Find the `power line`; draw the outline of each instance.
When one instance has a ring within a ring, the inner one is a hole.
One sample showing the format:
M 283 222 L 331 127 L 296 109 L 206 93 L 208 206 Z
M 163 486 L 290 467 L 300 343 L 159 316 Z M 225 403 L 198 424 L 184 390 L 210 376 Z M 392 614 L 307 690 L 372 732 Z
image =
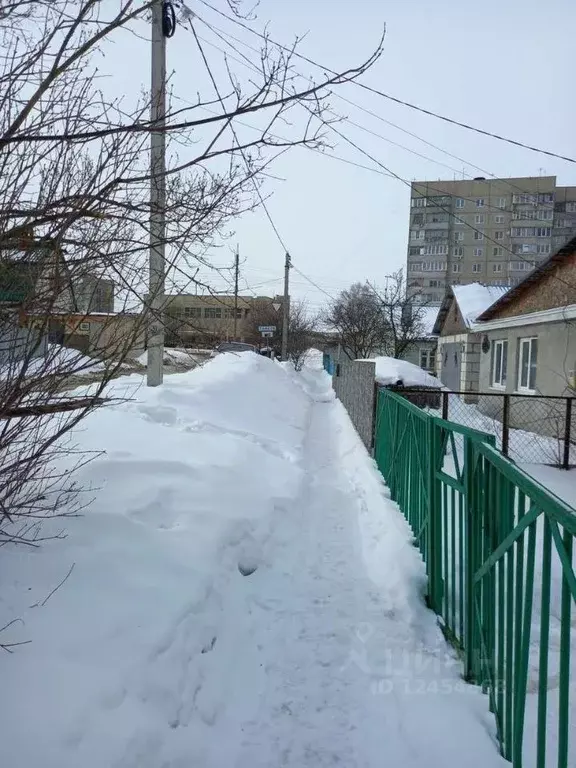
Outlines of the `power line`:
M 576 164 L 576 159 L 547 150 L 532 146 L 520 141 L 508 138 L 493 132 L 482 129 L 440 114 L 411 103 L 355 80 L 351 80 L 353 84 L 367 91 L 398 104 L 443 121 L 488 137 L 538 153 Z M 233 22 L 251 33 L 263 39 L 267 42 L 271 42 L 279 48 L 295 56 L 320 69 L 333 75 L 338 74 L 330 68 L 321 64 L 289 47 L 279 43 L 269 36 L 255 30 L 237 18 L 228 15 L 205 0 L 198 0 L 202 4 L 229 21 Z
M 349 99 L 336 92 L 334 94 L 337 98 L 388 125 L 393 127 L 444 154 L 465 164 L 522 193 L 526 193 L 526 190 L 506 179 L 501 179 L 495 174 L 471 162 L 452 153 L 414 133 Z M 196 17 L 215 35 L 227 45 L 244 57 L 246 61 L 250 62 L 250 68 L 260 74 L 260 70 L 230 42 L 229 37 L 257 54 L 261 53 L 255 47 L 231 34 L 220 29 L 213 24 L 206 21 L 197 15 Z M 357 127 L 409 152 L 444 167 L 448 168 L 454 172 L 460 174 L 460 170 L 417 152 L 358 124 L 346 117 L 344 119 Z M 303 75 L 290 66 L 291 70 L 304 79 Z M 467 176 L 471 180 L 475 180 L 472 175 L 463 172 L 463 176 Z M 221 47 L 213 45 L 226 55 L 228 55 Z M 469 200 L 473 202 L 472 198 L 462 198 Z M 500 207 L 487 205 L 487 207 Z M 244 66 L 248 66 L 242 62 L 240 62 Z

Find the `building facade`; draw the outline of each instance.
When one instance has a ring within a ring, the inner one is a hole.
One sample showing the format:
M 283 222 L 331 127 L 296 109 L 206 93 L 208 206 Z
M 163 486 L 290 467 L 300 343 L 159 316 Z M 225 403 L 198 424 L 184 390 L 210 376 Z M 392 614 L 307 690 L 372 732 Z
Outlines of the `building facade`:
M 233 340 L 252 343 L 262 341 L 258 331 L 258 318 L 262 317 L 262 325 L 273 326 L 270 318 L 278 317 L 277 329 L 279 330 L 282 316 L 283 297 L 216 295 L 177 294 L 172 296 L 166 296 L 165 323 L 167 344 L 175 346 L 187 346 L 199 344 L 211 344 Z M 272 341 L 278 340 L 272 337 Z
M 555 176 L 494 179 L 477 178 L 473 180 L 418 182 L 412 183 L 407 266 L 407 291 L 418 301 L 441 304 L 448 286 L 477 282 L 487 285 L 513 287 L 576 234 L 576 187 L 558 187 Z

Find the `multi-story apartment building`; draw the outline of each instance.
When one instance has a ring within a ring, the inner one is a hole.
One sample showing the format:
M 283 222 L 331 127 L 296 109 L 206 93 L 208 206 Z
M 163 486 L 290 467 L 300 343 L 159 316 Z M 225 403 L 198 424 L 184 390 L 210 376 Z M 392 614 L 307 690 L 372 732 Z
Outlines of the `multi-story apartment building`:
M 488 285 L 513 286 L 532 269 L 576 234 L 576 187 L 557 187 L 555 176 L 521 178 L 457 180 L 453 181 L 414 182 L 411 187 L 411 201 L 407 267 L 408 294 L 429 304 L 442 302 L 447 285 L 479 282 Z

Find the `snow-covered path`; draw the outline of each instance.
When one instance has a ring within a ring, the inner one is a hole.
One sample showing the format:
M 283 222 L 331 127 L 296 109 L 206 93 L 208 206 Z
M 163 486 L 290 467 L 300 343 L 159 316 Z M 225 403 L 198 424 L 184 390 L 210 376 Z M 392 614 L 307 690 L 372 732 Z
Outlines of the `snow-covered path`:
M 461 681 L 459 665 L 422 598 L 425 581 L 423 565 L 408 528 L 321 371 L 312 366 L 299 377 L 266 360 L 249 357 L 227 363 L 222 359 L 146 395 L 149 399 L 105 411 L 84 437 L 86 448 L 116 424 L 107 461 L 90 465 L 93 479 L 105 485 L 87 518 L 70 522 L 70 538 L 34 553 L 34 562 L 18 553 L 1 561 L 4 588 L 0 620 L 21 614 L 34 643 L 2 662 L 0 765 L 20 768 L 224 768 L 372 768 L 391 767 L 488 768 L 508 765 L 498 757 L 487 697 Z M 73 578 L 42 609 L 23 610 L 18 601 L 23 588 L 43 594 L 65 566 L 62 549 L 77 565 Z

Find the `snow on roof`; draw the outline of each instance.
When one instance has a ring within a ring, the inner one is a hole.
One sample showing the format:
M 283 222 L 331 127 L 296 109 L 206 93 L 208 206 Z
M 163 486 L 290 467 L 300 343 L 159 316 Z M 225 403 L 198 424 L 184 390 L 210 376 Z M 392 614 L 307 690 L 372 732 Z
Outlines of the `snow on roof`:
M 475 322 L 477 317 L 507 292 L 508 287 L 492 286 L 486 286 L 479 283 L 474 283 L 466 285 L 458 285 L 450 286 L 452 290 L 465 323 L 470 328 Z
M 440 306 L 426 306 L 422 308 L 420 317 L 425 337 L 432 336 L 435 322 L 439 312 Z
M 416 365 L 406 361 L 384 356 L 380 356 L 372 359 L 376 366 L 376 371 L 375 378 L 378 383 L 385 386 L 399 384 L 409 387 L 431 387 L 442 388 L 441 382 Z

